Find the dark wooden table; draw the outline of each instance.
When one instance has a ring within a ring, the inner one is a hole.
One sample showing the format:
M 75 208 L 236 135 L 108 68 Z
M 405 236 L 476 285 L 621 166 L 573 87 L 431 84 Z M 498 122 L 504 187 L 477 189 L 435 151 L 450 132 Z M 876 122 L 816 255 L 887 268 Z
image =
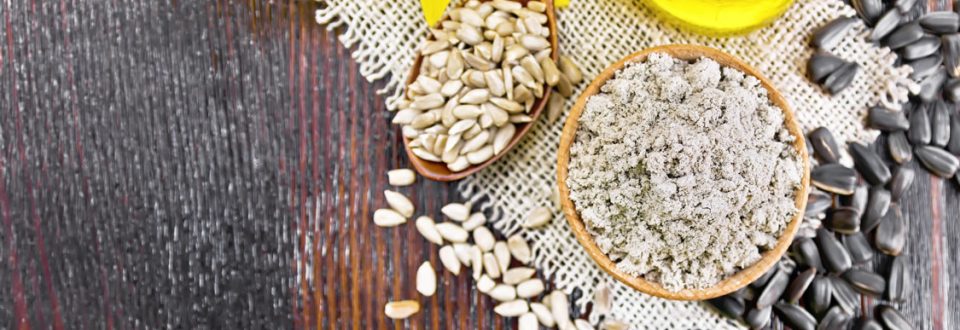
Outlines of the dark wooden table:
M 384 320 L 381 309 L 387 300 L 418 297 L 412 282 L 417 266 L 427 258 L 437 265 L 436 246 L 425 244 L 411 225 L 384 230 L 371 224 L 372 211 L 383 206 L 387 169 L 407 166 L 396 130 L 390 125 L 383 98 L 375 93 L 382 83 L 368 84 L 335 36 L 313 22 L 314 3 L 288 1 L 10 0 L 0 2 L 0 269 L 0 329 L 224 328 L 247 329 L 310 328 L 510 328 L 513 324 L 492 314 L 493 302 L 474 291 L 472 279 L 443 272 L 438 294 L 424 301 L 423 311 L 406 322 Z M 903 205 L 912 227 L 908 252 L 920 284 L 903 310 L 921 328 L 949 329 L 960 326 L 960 281 L 950 280 L 958 271 L 957 253 L 960 235 L 960 197 L 956 184 L 921 173 Z M 422 181 L 402 190 L 414 199 L 418 209 L 433 209 L 459 198 L 453 185 Z

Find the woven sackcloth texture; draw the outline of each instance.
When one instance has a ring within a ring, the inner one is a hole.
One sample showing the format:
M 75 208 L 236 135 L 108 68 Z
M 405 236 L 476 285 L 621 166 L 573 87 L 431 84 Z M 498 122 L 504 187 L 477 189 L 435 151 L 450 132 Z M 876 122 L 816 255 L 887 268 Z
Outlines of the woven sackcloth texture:
M 840 0 L 799 0 L 779 19 L 770 26 L 740 37 L 717 38 L 695 35 L 661 23 L 641 2 L 617 0 L 574 0 L 569 7 L 557 12 L 561 51 L 580 64 L 586 80 L 578 86 L 576 96 L 597 73 L 626 55 L 651 46 L 675 43 L 701 44 L 721 49 L 742 59 L 768 77 L 788 100 L 805 130 L 820 126 L 829 127 L 840 139 L 862 140 L 874 137 L 876 133 L 863 129 L 862 120 L 868 106 L 880 103 L 895 104 L 906 98 L 911 82 L 906 78 L 910 68 L 893 66 L 895 55 L 885 48 L 877 48 L 863 38 L 864 27 L 860 24 L 831 52 L 839 57 L 859 63 L 862 69 L 851 86 L 835 97 L 827 95 L 805 79 L 805 63 L 813 51 L 807 44 L 812 29 L 838 16 L 856 14 Z M 713 329 L 734 326 L 700 303 L 668 301 L 639 293 L 617 282 L 596 266 L 576 241 L 558 209 L 552 223 L 544 229 L 527 230 L 520 227 L 523 218 L 533 207 L 554 205 L 556 151 L 565 116 L 552 123 L 542 120 L 510 154 L 486 169 L 462 181 L 458 186 L 465 197 L 478 201 L 494 222 L 494 227 L 505 235 L 520 233 L 532 243 L 537 269 L 568 294 L 578 287 L 583 293 L 574 304 L 585 309 L 598 283 L 607 283 L 614 293 L 612 316 L 644 329 L 671 329 L 680 328 Z M 384 93 L 393 94 L 388 103 L 394 102 L 414 58 L 414 50 L 425 37 L 427 31 L 417 0 L 322 0 L 316 19 L 329 28 L 346 26 L 339 39 L 348 47 L 357 46 L 352 56 L 359 62 L 362 74 L 370 80 L 390 78 Z M 570 98 L 566 104 L 568 110 L 575 100 Z

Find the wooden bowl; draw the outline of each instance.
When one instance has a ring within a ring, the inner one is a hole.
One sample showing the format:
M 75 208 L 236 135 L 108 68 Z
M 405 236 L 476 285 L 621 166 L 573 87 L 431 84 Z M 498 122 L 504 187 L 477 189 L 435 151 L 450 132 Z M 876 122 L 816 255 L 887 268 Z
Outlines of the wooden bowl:
M 423 160 L 413 154 L 409 146 L 410 139 L 403 137 L 404 146 L 409 159 L 415 170 L 421 175 L 432 180 L 445 182 L 458 180 L 470 175 L 488 166 L 505 155 L 521 140 L 537 121 L 548 101 L 552 88 L 545 84 L 543 96 L 535 101 L 532 110 L 527 114 L 533 119 L 530 123 L 516 124 L 517 131 L 503 151 L 480 164 L 472 165 L 462 171 L 456 172 L 450 171 L 444 163 Z M 544 1 L 546 6 L 547 26 L 550 32 L 548 39 L 551 44 L 551 56 L 555 63 L 558 59 L 558 47 L 556 21 L 553 1 Z M 409 85 L 414 82 L 419 74 L 424 57 L 418 53 L 404 86 Z M 518 0 L 525 6 L 529 0 Z
M 668 299 L 679 300 L 704 300 L 732 293 L 752 282 L 769 270 L 781 257 L 789 247 L 800 225 L 806 205 L 809 186 L 809 166 L 804 137 L 787 102 L 771 83 L 754 69 L 731 55 L 712 48 L 692 45 L 666 45 L 643 50 L 628 56 L 607 68 L 595 79 L 580 96 L 570 113 L 563 129 L 558 154 L 558 180 L 562 210 L 578 241 L 599 266 L 618 280 L 644 293 Z M 723 66 L 735 68 L 759 79 L 768 92 L 769 98 L 785 113 L 785 123 L 790 133 L 796 137 L 794 145 L 803 162 L 803 175 L 800 186 L 796 192 L 795 205 L 799 211 L 790 222 L 778 240 L 774 248 L 763 253 L 761 259 L 754 264 L 724 279 L 712 287 L 698 290 L 687 289 L 677 292 L 667 290 L 658 283 L 649 281 L 629 274 L 618 269 L 613 261 L 598 248 L 591 235 L 587 230 L 570 198 L 567 183 L 570 148 L 578 128 L 578 121 L 583 111 L 588 98 L 599 92 L 600 87 L 628 62 L 644 61 L 650 53 L 666 53 L 675 58 L 689 61 L 702 57 L 711 58 Z

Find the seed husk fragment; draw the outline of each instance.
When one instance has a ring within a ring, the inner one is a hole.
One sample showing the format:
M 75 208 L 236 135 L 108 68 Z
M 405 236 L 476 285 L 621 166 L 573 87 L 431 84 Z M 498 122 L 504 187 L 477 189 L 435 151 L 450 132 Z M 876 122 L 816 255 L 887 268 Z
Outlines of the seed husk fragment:
M 841 195 L 849 195 L 853 193 L 857 182 L 857 175 L 854 170 L 840 164 L 826 164 L 817 167 L 811 173 L 811 181 L 819 189 Z
M 756 308 L 763 308 L 771 306 L 780 298 L 787 287 L 789 282 L 789 277 L 787 273 L 782 271 L 777 271 L 768 282 L 758 297 L 755 304 Z
M 808 76 L 810 80 L 817 83 L 821 83 L 832 73 L 842 66 L 847 62 L 838 57 L 835 56 L 824 51 L 818 51 L 808 60 L 807 67 Z
M 797 260 L 797 262 L 822 272 L 826 271 L 825 270 L 821 260 L 820 253 L 815 242 L 809 238 L 800 238 L 793 242 L 792 248 L 794 256 Z
M 849 253 L 843 245 L 835 238 L 833 233 L 823 228 L 817 229 L 817 235 L 816 239 L 823 263 L 830 272 L 837 273 L 842 273 L 851 268 L 852 262 Z
M 903 111 L 892 111 L 880 106 L 874 106 L 869 109 L 867 118 L 869 126 L 885 132 L 904 131 L 908 129 L 910 124 Z
M 837 46 L 842 38 L 857 20 L 851 17 L 839 17 L 822 26 L 814 31 L 811 41 L 811 45 L 817 48 L 828 50 Z
M 819 127 L 808 134 L 809 140 L 816 154 L 823 163 L 835 163 L 839 161 L 840 157 L 840 149 L 831 131 L 824 127 Z
M 856 169 L 864 178 L 868 182 L 873 185 L 884 185 L 889 181 L 892 175 L 887 167 L 877 153 L 870 148 L 859 143 L 854 142 L 849 144 L 849 149 L 854 160 Z
M 528 303 L 524 300 L 519 299 L 501 303 L 494 307 L 494 312 L 504 317 L 516 317 L 528 312 L 529 308 Z
M 829 228 L 834 231 L 843 234 L 851 234 L 859 232 L 860 228 L 860 220 L 861 214 L 856 208 L 850 207 L 838 207 L 831 210 L 830 215 L 830 219 L 827 223 Z
M 758 309 L 754 308 L 749 310 L 744 317 L 744 321 L 749 325 L 751 329 L 759 329 L 766 328 L 770 321 L 771 317 L 772 307 L 767 307 Z
M 874 241 L 877 249 L 886 254 L 895 256 L 900 255 L 906 242 L 907 226 L 903 219 L 899 206 L 895 206 L 889 216 L 883 218 L 877 228 Z
M 902 330 L 913 329 L 909 322 L 893 307 L 888 305 L 881 305 L 879 308 L 879 318 L 883 323 L 887 329 L 896 330 Z
M 930 144 L 936 146 L 942 147 L 946 146 L 950 138 L 950 110 L 947 104 L 941 100 L 938 100 L 930 109 L 930 119 L 931 137 Z
M 942 34 L 943 33 L 952 33 L 957 31 L 960 26 L 960 14 L 949 11 L 937 11 L 928 13 L 920 17 L 919 20 L 920 25 L 931 32 Z
M 843 274 L 843 278 L 855 289 L 863 294 L 866 294 L 874 296 L 878 296 L 882 294 L 886 286 L 886 283 L 883 277 L 875 273 L 866 270 L 858 269 L 851 269 Z
M 790 283 L 784 295 L 784 300 L 789 303 L 794 304 L 798 303 L 801 298 L 809 287 L 816 275 L 816 268 L 810 268 L 805 271 L 799 273 Z
M 594 292 L 593 299 L 593 312 L 599 313 L 601 315 L 607 314 L 610 310 L 612 306 L 613 302 L 613 298 L 612 293 L 609 287 L 605 284 L 601 283 L 597 287 Z
M 907 138 L 906 134 L 902 131 L 898 131 L 896 132 L 891 132 L 887 137 L 888 150 L 893 160 L 900 164 L 908 163 L 913 159 L 913 149 Z
M 386 304 L 384 308 L 384 312 L 386 316 L 392 319 L 404 319 L 418 312 L 420 307 L 419 303 L 414 300 L 405 300 L 401 301 L 393 301 Z
M 742 298 L 732 295 L 726 295 L 711 299 L 706 301 L 724 315 L 730 318 L 739 318 L 745 310 L 745 304 Z
M 892 49 L 898 49 L 917 41 L 924 36 L 924 31 L 918 22 L 911 22 L 900 26 L 891 33 L 887 38 L 886 45 Z
M 792 328 L 798 330 L 814 330 L 817 323 L 816 319 L 807 311 L 797 305 L 784 303 L 778 303 L 774 305 L 774 309 L 784 322 Z
M 943 178 L 948 178 L 952 177 L 960 166 L 960 161 L 958 161 L 957 157 L 939 148 L 931 146 L 924 146 L 916 149 L 916 154 L 921 163 L 932 173 Z
M 862 233 L 857 233 L 850 235 L 846 235 L 842 237 L 842 243 L 850 253 L 852 261 L 856 264 L 861 264 L 871 260 L 874 256 L 873 248 Z
M 812 281 L 806 291 L 804 298 L 809 309 L 815 315 L 822 315 L 831 306 L 832 298 L 832 284 L 827 278 L 817 275 Z
M 861 231 L 866 232 L 872 231 L 878 224 L 881 220 L 888 212 L 891 202 L 891 193 L 882 187 L 877 186 L 870 189 L 870 196 L 863 216 L 860 223 Z
M 887 278 L 886 299 L 893 302 L 904 302 L 907 296 L 913 289 L 913 282 L 911 269 L 905 256 L 899 256 L 894 258 L 891 264 L 890 272 Z

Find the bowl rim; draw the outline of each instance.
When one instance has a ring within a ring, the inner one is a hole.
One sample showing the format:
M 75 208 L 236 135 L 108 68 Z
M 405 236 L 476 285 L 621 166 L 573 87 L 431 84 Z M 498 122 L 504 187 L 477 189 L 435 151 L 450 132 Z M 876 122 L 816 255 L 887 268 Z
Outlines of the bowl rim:
M 600 73 L 581 94 L 569 114 L 564 125 L 558 150 L 557 171 L 557 179 L 562 211 L 578 242 L 601 268 L 619 281 L 641 292 L 663 298 L 674 300 L 705 300 L 725 295 L 737 291 L 766 273 L 779 260 L 789 247 L 799 228 L 807 201 L 810 182 L 810 167 L 804 135 L 787 101 L 776 89 L 769 80 L 752 67 L 733 56 L 720 50 L 704 46 L 684 44 L 669 44 L 645 49 L 626 56 Z M 732 67 L 757 78 L 768 92 L 769 99 L 784 112 L 784 125 L 795 138 L 793 145 L 801 157 L 803 173 L 800 186 L 796 189 L 795 204 L 798 211 L 784 230 L 773 249 L 764 252 L 760 260 L 730 276 L 725 278 L 712 287 L 701 289 L 686 289 L 676 292 L 667 290 L 658 283 L 631 275 L 618 269 L 615 263 L 600 250 L 587 230 L 569 196 L 569 189 L 566 183 L 571 146 L 579 126 L 579 119 L 589 98 L 598 93 L 602 85 L 629 62 L 643 61 L 651 53 L 665 53 L 682 60 L 692 60 L 703 57 L 711 58 L 723 66 Z

